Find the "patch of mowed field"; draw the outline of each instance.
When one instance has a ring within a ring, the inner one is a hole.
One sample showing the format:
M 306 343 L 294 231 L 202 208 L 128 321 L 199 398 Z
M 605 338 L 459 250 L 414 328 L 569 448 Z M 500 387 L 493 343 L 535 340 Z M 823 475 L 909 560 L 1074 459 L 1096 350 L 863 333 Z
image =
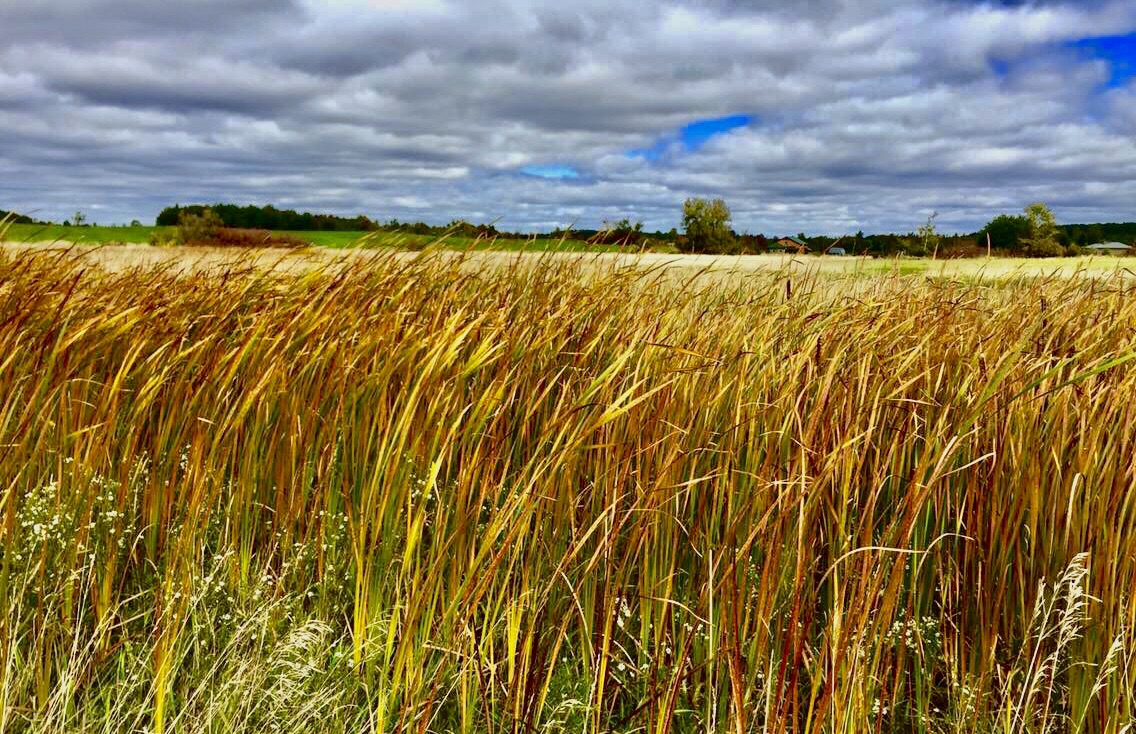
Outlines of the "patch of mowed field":
M 53 224 L 7 224 L 0 233 L 1 238 L 14 242 L 41 243 L 72 243 L 82 245 L 100 245 L 112 243 L 133 244 L 149 244 L 154 236 L 168 240 L 174 238 L 176 227 L 134 226 L 69 226 Z M 282 234 L 304 240 L 318 246 L 341 248 L 353 246 L 369 234 L 364 232 L 308 231 L 304 232 L 286 232 Z M 376 244 L 383 245 L 389 244 L 397 246 L 397 238 L 387 233 L 370 233 L 374 235 L 383 235 Z
M 442 247 L 461 250 L 469 249 L 518 251 L 617 252 L 621 249 L 614 245 L 597 245 L 579 240 L 563 238 L 533 238 L 527 239 L 487 238 L 475 239 L 453 235 L 425 235 L 394 231 L 280 231 L 281 235 L 304 241 L 314 246 L 337 249 L 363 248 L 391 248 L 409 250 Z M 154 237 L 167 240 L 174 238 L 176 228 L 147 226 L 69 226 L 50 224 L 0 224 L 0 241 L 27 243 L 95 245 L 120 244 L 134 245 L 151 243 Z
M 173 227 L 129 226 L 69 226 L 53 224 L 5 224 L 0 230 L 0 241 L 52 243 L 63 242 L 86 244 L 104 244 L 109 243 L 146 244 L 154 232 L 169 234 L 173 232 Z
M 919 276 L 851 277 L 758 272 L 745 279 L 675 279 L 658 270 L 547 257 L 538 267 L 467 268 L 454 256 L 358 258 L 300 272 L 268 271 L 245 260 L 199 272 L 152 264 L 106 271 L 68 252 L 0 251 L 0 599 L 0 732 L 94 731 L 757 732 L 1123 732 L 1136 714 L 1136 492 L 1136 292 L 1129 280 L 1024 278 L 994 287 Z

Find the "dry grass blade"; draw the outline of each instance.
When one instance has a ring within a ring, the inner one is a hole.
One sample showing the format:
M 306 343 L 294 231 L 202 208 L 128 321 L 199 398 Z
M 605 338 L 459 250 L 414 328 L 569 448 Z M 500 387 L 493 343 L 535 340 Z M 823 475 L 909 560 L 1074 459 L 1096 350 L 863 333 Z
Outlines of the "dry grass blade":
M 737 732 L 1125 732 L 1136 715 L 1136 603 L 1130 589 L 1136 574 L 1136 371 L 1136 301 L 1129 281 L 1023 277 L 994 285 L 919 277 L 773 272 L 728 279 L 557 257 L 478 270 L 459 254 L 377 255 L 288 272 L 241 257 L 196 268 L 165 264 L 106 271 L 76 252 L 0 254 L 0 732 L 110 731 Z

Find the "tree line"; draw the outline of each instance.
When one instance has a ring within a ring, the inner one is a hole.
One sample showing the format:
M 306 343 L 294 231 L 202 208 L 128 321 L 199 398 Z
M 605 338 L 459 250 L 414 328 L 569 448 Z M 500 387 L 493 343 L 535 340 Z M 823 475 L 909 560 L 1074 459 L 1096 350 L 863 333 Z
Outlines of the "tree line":
M 28 216 L 0 209 L 0 224 L 38 224 L 41 223 Z
M 1044 203 L 1038 202 L 1026 207 L 1021 215 L 1000 214 L 976 233 L 943 235 L 936 230 L 933 213 L 925 223 L 911 233 L 865 235 L 863 231 L 841 237 L 796 235 L 796 239 L 810 252 L 825 252 L 838 246 L 847 252 L 858 255 L 889 256 L 899 255 L 947 257 L 971 257 L 989 253 L 1003 255 L 1034 257 L 1049 257 L 1079 255 L 1085 246 L 1105 241 L 1136 245 L 1136 222 L 1058 225 L 1052 212 Z M 730 227 L 730 210 L 723 199 L 690 198 L 683 203 L 684 234 L 677 237 L 676 244 L 682 251 L 724 254 L 741 254 L 768 251 L 772 240 L 762 235 L 739 234 Z
M 474 239 L 576 239 L 599 245 L 612 245 L 634 249 L 671 247 L 683 252 L 718 254 L 757 254 L 775 250 L 780 237 L 734 230 L 730 224 L 731 212 L 723 199 L 692 198 L 684 201 L 682 230 L 646 232 L 643 223 L 626 218 L 592 229 L 559 229 L 537 234 L 500 230 L 492 223 L 476 224 L 456 219 L 444 225 L 432 225 L 424 222 L 378 221 L 364 215 L 349 217 L 284 209 L 271 206 L 225 204 L 169 206 L 160 212 L 155 223 L 160 226 L 176 226 L 187 217 L 199 217 L 210 211 L 224 227 L 247 229 L 305 231 L 388 231 L 437 237 L 447 236 Z M 882 257 L 900 255 L 950 257 L 980 256 L 989 251 L 1001 255 L 1046 257 L 1078 254 L 1086 245 L 1108 241 L 1136 244 L 1136 222 L 1057 225 L 1050 209 L 1039 202 L 1026 208 L 1022 214 L 999 214 L 977 232 L 965 234 L 938 234 L 931 216 L 924 225 L 908 233 L 865 234 L 861 231 L 840 236 L 795 234 L 796 239 L 804 242 L 809 252 L 823 252 L 837 246 L 852 254 Z M 0 209 L 0 222 L 23 224 L 41 223 L 25 215 Z M 74 218 L 79 225 L 80 213 Z
M 677 236 L 675 229 L 668 233 L 645 233 L 642 222 L 633 223 L 628 219 L 606 224 L 598 229 L 555 230 L 538 234 L 513 232 L 498 229 L 493 223 L 475 224 L 458 218 L 443 225 L 432 225 L 422 221 L 406 222 L 393 218 L 385 222 L 374 220 L 364 215 L 350 217 L 304 212 L 267 205 L 263 206 L 217 203 L 208 205 L 198 204 L 182 206 L 178 204 L 164 208 L 156 218 L 156 226 L 177 226 L 189 218 L 215 215 L 220 226 L 247 229 L 303 231 L 384 231 L 437 237 L 447 236 L 474 239 L 508 239 L 557 238 L 564 237 L 589 241 L 595 244 L 642 245 L 649 239 L 673 242 Z
M 226 227 L 248 229 L 310 231 L 374 231 L 380 227 L 367 216 L 345 217 L 328 214 L 318 214 L 287 209 L 279 209 L 271 205 L 259 206 L 218 203 L 210 205 L 171 206 L 162 210 L 155 221 L 158 226 L 176 226 L 186 216 L 201 216 L 210 209 Z
M 1113 241 L 1128 244 L 1136 243 L 1136 222 L 1075 224 L 1056 225 L 1055 238 L 1058 244 L 1065 248 L 1082 247 L 1096 243 Z M 996 217 L 979 233 L 983 238 L 989 233 L 993 248 L 1010 250 L 1021 247 L 1024 239 L 1028 238 L 1029 228 L 1029 219 L 1023 215 L 1009 215 L 1003 214 Z

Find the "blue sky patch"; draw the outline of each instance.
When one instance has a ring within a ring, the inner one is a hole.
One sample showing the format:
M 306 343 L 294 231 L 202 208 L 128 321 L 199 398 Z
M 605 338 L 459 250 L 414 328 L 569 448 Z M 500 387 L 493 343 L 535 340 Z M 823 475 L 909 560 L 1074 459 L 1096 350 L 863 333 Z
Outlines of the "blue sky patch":
M 989 59 L 988 63 L 989 67 L 998 79 L 1004 79 L 1009 75 L 1011 68 L 1010 60 L 996 57 Z
M 1069 44 L 1091 58 L 1102 59 L 1110 63 L 1111 74 L 1106 86 L 1112 88 L 1123 86 L 1136 75 L 1136 33 L 1126 35 L 1086 38 Z
M 565 165 L 557 165 L 536 165 L 526 166 L 520 169 L 522 174 L 548 179 L 572 179 L 579 178 L 580 174 L 575 168 Z
M 640 157 L 650 160 L 656 160 L 678 141 L 686 151 L 696 151 L 713 137 L 750 124 L 754 121 L 754 116 L 739 114 L 723 117 L 698 120 L 684 126 L 675 134 L 664 136 L 648 148 L 628 150 L 627 157 Z
M 721 118 L 701 120 L 684 126 L 679 133 L 685 147 L 689 150 L 696 150 L 706 143 L 713 136 L 750 124 L 753 118 L 748 115 L 734 115 Z

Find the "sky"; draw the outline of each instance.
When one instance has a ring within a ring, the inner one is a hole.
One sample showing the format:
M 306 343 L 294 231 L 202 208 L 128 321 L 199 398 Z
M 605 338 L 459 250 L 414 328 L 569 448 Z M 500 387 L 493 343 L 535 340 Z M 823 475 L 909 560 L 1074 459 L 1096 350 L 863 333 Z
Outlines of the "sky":
M 912 231 L 934 213 L 941 231 L 974 231 L 995 216 L 1043 200 L 1065 223 L 1136 220 L 1136 4 L 1130 0 L 983 2 L 964 0 L 678 0 L 168 0 L 0 0 L 0 208 L 59 221 L 80 210 L 94 223 L 150 222 L 165 205 L 223 201 L 443 224 L 458 218 L 525 232 L 627 219 L 665 230 L 680 224 L 682 200 L 691 196 L 725 198 L 736 230 L 768 234 Z

